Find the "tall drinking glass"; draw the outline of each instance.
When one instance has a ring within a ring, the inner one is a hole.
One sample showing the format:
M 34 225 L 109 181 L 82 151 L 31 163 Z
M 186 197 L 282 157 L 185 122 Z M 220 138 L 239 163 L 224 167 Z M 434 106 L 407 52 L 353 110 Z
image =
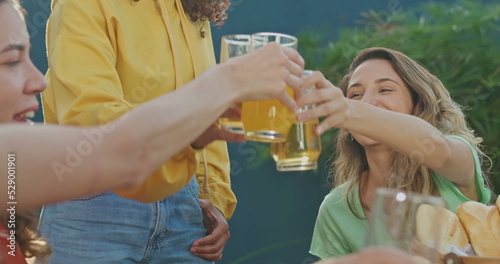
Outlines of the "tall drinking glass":
M 250 140 L 269 143 L 274 142 L 285 142 L 287 134 L 295 120 L 295 115 L 285 106 L 278 100 L 261 100 L 259 101 L 247 101 L 242 103 L 242 121 L 244 125 L 247 139 Z M 271 33 L 265 32 L 263 33 L 256 33 L 252 35 L 251 42 L 251 49 L 254 50 L 273 42 L 277 42 L 284 46 L 296 49 L 298 42 L 296 38 L 289 35 L 278 33 Z M 293 90 L 288 87 L 287 91 L 293 98 Z
M 250 46 L 251 35 L 239 34 L 232 35 L 226 35 L 222 36 L 221 41 L 220 63 L 224 62 L 230 58 L 246 54 L 249 52 Z M 218 122 L 220 128 L 236 134 L 244 134 L 245 132 L 243 124 L 240 119 L 220 118 Z M 241 105 L 233 105 L 232 108 L 241 108 Z
M 445 206 L 444 200 L 438 197 L 406 192 L 385 188 L 379 188 L 376 192 L 375 200 L 371 208 L 368 232 L 365 245 L 368 247 L 373 246 L 383 246 L 396 248 L 407 252 L 413 256 L 420 263 L 440 263 L 440 257 L 439 250 L 441 241 L 440 238 Z
M 270 150 L 271 155 L 276 163 L 276 169 L 279 171 L 300 171 L 317 169 L 318 163 L 318 159 L 322 149 L 320 136 L 315 133 L 315 128 L 319 123 L 319 119 L 315 119 L 307 122 L 299 122 L 295 121 L 289 130 L 285 142 L 275 142 L 271 143 Z M 314 105 L 309 105 L 298 110 L 301 111 L 306 111 L 314 107 Z M 309 75 L 314 71 L 306 70 L 303 73 L 303 78 Z M 314 86 L 304 92 L 304 94 L 315 88 Z

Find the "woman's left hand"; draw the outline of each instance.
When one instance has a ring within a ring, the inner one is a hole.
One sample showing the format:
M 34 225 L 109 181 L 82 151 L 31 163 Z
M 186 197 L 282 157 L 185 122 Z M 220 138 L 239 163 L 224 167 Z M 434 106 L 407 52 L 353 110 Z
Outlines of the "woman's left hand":
M 190 250 L 193 254 L 201 258 L 211 261 L 218 261 L 222 259 L 223 250 L 227 242 L 230 237 L 229 226 L 223 214 L 214 206 L 210 200 L 206 199 L 199 199 L 203 214 L 204 224 L 208 235 L 195 241 L 194 242 Z
M 312 120 L 321 117 L 327 117 L 316 127 L 316 133 L 319 135 L 329 129 L 334 127 L 337 128 L 342 127 L 343 123 L 348 119 L 348 101 L 345 97 L 340 89 L 327 80 L 321 72 L 316 71 L 304 79 L 303 89 L 307 89 L 309 87 L 316 87 L 306 94 L 300 96 L 298 103 L 299 107 L 315 104 L 315 107 L 305 112 L 298 114 L 297 119 L 301 122 Z

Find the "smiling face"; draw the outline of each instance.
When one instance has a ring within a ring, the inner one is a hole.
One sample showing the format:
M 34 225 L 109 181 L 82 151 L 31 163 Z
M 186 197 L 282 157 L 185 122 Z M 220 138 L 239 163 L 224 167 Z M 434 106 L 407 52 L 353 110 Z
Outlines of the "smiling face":
M 414 107 L 410 90 L 406 84 L 396 72 L 389 61 L 381 59 L 371 59 L 364 62 L 357 67 L 352 74 L 348 84 L 347 94 L 347 98 L 367 103 L 380 108 L 406 114 L 411 114 Z M 376 143 L 374 141 L 363 136 L 353 133 L 353 135 L 359 143 L 365 146 Z
M 407 114 L 411 114 L 413 109 L 413 104 L 410 90 L 404 82 L 395 71 L 392 66 L 387 60 L 377 59 L 372 59 L 364 62 L 354 71 L 350 79 L 347 92 L 347 98 L 360 101 L 371 104 L 377 107 L 393 111 Z
M 46 82 L 43 75 L 33 64 L 29 57 L 29 37 L 22 14 L 15 8 L 11 2 L 8 1 L 0 4 L 0 108 L 0 123 L 11 122 L 26 122 L 28 117 L 32 117 L 39 106 L 36 96 L 46 88 Z

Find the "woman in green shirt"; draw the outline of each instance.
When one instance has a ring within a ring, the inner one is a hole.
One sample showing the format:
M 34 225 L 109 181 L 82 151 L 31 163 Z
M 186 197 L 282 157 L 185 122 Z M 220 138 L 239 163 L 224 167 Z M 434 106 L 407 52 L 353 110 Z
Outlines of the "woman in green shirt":
M 320 208 L 313 236 L 310 252 L 322 259 L 351 253 L 361 250 L 363 246 L 374 193 L 377 188 L 384 187 L 442 197 L 448 204 L 449 209 L 454 211 L 460 203 L 471 200 L 487 203 L 491 195 L 481 169 L 482 160 L 484 156 L 479 147 L 480 138 L 476 138 L 466 122 L 463 113 L 441 82 L 418 63 L 400 52 L 384 48 L 370 48 L 361 51 L 352 63 L 339 88 L 335 87 L 318 72 L 306 79 L 304 86 L 315 84 L 318 89 L 302 97 L 299 102 L 299 106 L 315 103 L 315 108 L 298 116 L 300 122 L 323 116 L 327 116 L 317 128 L 319 134 L 331 128 L 339 128 L 334 165 L 335 187 L 325 198 Z

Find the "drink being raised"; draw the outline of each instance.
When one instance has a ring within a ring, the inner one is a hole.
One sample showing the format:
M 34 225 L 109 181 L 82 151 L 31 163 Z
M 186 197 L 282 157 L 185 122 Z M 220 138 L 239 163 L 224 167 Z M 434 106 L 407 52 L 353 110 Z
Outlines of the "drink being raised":
M 285 142 L 277 143 L 272 143 L 270 147 L 270 153 L 276 163 L 276 167 L 278 171 L 299 171 L 316 169 L 321 151 L 321 138 L 315 134 L 315 127 L 319 124 L 319 120 L 312 120 L 312 121 L 301 123 L 296 123 L 292 125 L 288 132 L 287 138 Z
M 277 142 L 282 142 L 286 140 L 286 135 L 292 125 L 296 120 L 295 115 L 278 100 L 263 100 L 261 101 L 249 101 L 243 102 L 242 109 L 242 121 L 244 125 L 245 135 L 248 140 L 268 143 Z M 294 36 L 279 33 L 265 32 L 252 34 L 251 41 L 251 49 L 255 50 L 272 42 L 278 42 L 281 46 L 296 49 L 298 41 Z M 293 97 L 293 89 L 287 88 L 288 93 Z
M 292 125 L 296 120 L 295 115 L 285 106 L 280 101 L 272 99 L 274 100 L 247 101 L 242 104 L 242 120 L 246 134 L 246 138 L 250 140 L 269 143 L 274 142 L 283 142 L 286 140 L 286 136 Z M 293 91 L 291 88 L 287 88 L 288 93 L 293 97 Z

